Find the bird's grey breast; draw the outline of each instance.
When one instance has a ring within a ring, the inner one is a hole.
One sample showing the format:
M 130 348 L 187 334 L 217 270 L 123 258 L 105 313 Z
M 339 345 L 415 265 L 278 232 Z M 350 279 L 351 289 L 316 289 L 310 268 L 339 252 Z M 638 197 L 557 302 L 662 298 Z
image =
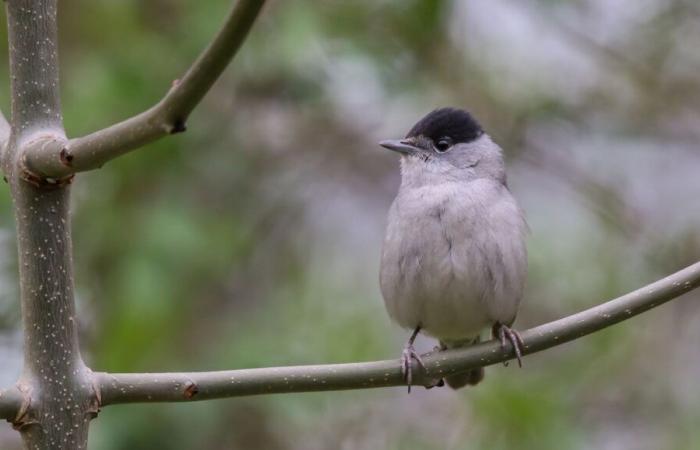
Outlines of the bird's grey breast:
M 525 268 L 525 253 L 523 239 L 524 223 L 518 207 L 505 186 L 493 180 L 481 179 L 466 183 L 450 181 L 419 186 L 402 186 L 390 210 L 381 264 L 380 284 L 389 314 L 400 324 L 406 327 L 422 326 L 429 334 L 446 339 L 458 339 L 472 336 L 482 328 L 496 320 L 510 322 L 514 318 L 521 295 Z

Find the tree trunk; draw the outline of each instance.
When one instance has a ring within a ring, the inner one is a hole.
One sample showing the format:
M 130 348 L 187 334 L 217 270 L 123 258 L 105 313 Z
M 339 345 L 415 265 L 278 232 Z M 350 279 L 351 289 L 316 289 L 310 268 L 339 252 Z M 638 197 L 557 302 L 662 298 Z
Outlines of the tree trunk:
M 21 305 L 24 330 L 24 371 L 17 385 L 24 394 L 23 408 L 13 421 L 21 433 L 26 447 L 30 449 L 86 449 L 89 422 L 97 410 L 97 397 L 93 389 L 89 370 L 84 366 L 79 350 L 74 299 L 72 258 L 69 212 L 69 189 L 66 182 L 42 178 L 26 170 L 23 157 L 26 149 L 36 145 L 59 144 L 64 140 L 59 95 L 56 20 L 56 0 L 7 0 L 7 12 L 9 36 L 12 103 L 11 133 L 3 164 L 10 184 L 15 213 L 19 259 Z

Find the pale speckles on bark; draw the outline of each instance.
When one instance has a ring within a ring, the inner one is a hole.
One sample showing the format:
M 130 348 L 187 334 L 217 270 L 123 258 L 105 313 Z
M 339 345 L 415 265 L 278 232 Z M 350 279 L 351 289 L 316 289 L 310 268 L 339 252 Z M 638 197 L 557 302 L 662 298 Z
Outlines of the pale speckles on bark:
M 34 128 L 60 126 L 62 120 L 59 97 L 56 22 L 56 1 L 7 0 L 7 13 L 10 49 L 10 62 L 12 97 L 12 125 L 14 133 L 23 133 Z
M 82 361 L 79 350 L 75 317 L 69 213 L 69 189 L 51 185 L 51 181 L 33 173 L 26 165 L 25 157 L 27 149 L 38 148 L 41 157 L 58 157 L 64 141 L 59 97 L 56 22 L 56 0 L 7 0 L 12 101 L 11 137 L 8 145 L 6 158 L 16 220 L 20 276 L 20 289 L 24 330 L 24 371 L 18 383 L 24 396 L 23 409 L 13 422 L 20 431 L 27 449 L 78 449 L 87 447 L 88 422 L 97 410 L 91 374 Z
M 29 448 L 84 448 L 89 419 L 94 415 L 94 396 L 89 370 L 84 366 L 79 352 L 73 295 L 70 225 L 68 219 L 68 189 L 46 190 L 37 188 L 17 178 L 13 184 L 17 221 L 23 322 L 25 327 L 25 367 L 21 382 L 30 388 L 31 406 L 23 419 L 17 424 Z

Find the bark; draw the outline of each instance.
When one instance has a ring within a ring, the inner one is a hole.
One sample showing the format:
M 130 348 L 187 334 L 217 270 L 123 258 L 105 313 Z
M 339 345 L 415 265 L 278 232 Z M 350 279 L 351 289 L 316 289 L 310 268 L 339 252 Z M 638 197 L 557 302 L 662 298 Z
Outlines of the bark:
M 39 144 L 64 141 L 59 94 L 56 16 L 56 0 L 8 0 L 6 5 L 9 37 L 12 109 L 10 138 L 3 159 L 5 171 L 10 184 L 16 221 L 22 317 L 24 329 L 24 369 L 17 386 L 23 397 L 21 408 L 11 421 L 21 433 L 26 447 L 30 449 L 78 449 L 86 447 L 89 422 L 97 407 L 90 372 L 83 363 L 79 351 L 74 300 L 68 187 L 42 183 L 26 170 L 23 152 Z

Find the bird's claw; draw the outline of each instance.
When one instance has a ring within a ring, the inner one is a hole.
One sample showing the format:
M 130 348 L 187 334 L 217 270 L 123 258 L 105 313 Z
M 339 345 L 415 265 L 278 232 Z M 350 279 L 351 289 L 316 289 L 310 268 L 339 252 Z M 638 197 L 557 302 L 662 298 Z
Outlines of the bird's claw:
M 415 350 L 411 342 L 404 347 L 400 360 L 401 368 L 403 377 L 406 382 L 408 389 L 408 393 L 410 393 L 413 379 L 412 360 L 415 360 L 421 368 L 421 369 L 425 371 L 426 367 L 422 360 L 420 356 Z
M 507 349 L 506 339 L 513 347 L 514 351 L 519 367 L 522 368 L 522 358 L 524 343 L 518 331 L 511 328 L 499 322 L 498 322 L 493 325 L 492 331 L 493 339 L 499 339 L 502 349 Z M 508 365 L 508 361 L 504 361 L 504 366 Z
M 416 338 L 421 329 L 421 326 L 417 326 L 411 335 L 402 352 L 400 360 L 400 365 L 403 378 L 407 385 L 409 395 L 410 393 L 413 380 L 412 363 L 414 359 L 425 373 L 427 369 L 420 355 L 415 350 L 413 345 Z M 445 382 L 442 378 L 432 380 L 424 385 L 426 389 L 430 389 L 434 387 L 439 387 L 444 386 Z M 433 351 L 439 351 L 443 348 L 437 348 Z

